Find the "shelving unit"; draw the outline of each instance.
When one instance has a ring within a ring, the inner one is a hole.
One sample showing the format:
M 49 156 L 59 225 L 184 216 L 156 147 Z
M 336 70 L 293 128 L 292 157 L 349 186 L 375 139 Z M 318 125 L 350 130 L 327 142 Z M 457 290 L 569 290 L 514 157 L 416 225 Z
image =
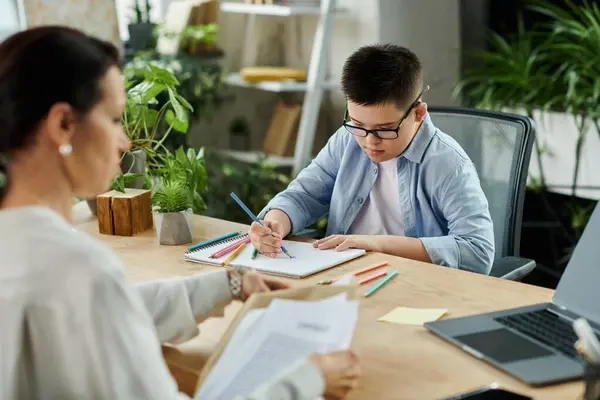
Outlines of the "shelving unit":
M 221 11 L 225 12 L 262 15 L 284 16 L 307 15 L 318 15 L 322 12 L 319 6 L 295 6 L 277 5 L 257 4 L 253 4 L 230 2 L 221 3 Z
M 319 6 L 289 5 L 267 5 L 227 2 L 221 3 L 221 11 L 226 12 L 247 14 L 247 32 L 245 36 L 245 49 L 249 48 L 252 44 L 251 32 L 254 25 L 256 15 L 265 15 L 291 17 L 313 15 L 319 18 L 315 33 L 306 82 L 296 81 L 275 81 L 252 83 L 244 81 L 239 74 L 228 75 L 225 79 L 225 83 L 234 86 L 250 88 L 278 93 L 287 92 L 305 92 L 303 104 L 293 157 L 285 157 L 270 155 L 269 159 L 279 166 L 292 166 L 294 177 L 310 162 L 318 116 L 324 91 L 337 87 L 337 83 L 326 80 L 327 60 L 327 48 L 331 35 L 333 14 L 344 10 L 335 8 L 335 0 L 322 0 Z M 252 163 L 259 157 L 260 152 L 246 152 L 223 150 L 222 154 L 239 161 Z
M 242 79 L 239 73 L 234 73 L 226 76 L 224 80 L 227 85 L 250 88 L 279 93 L 288 92 L 305 92 L 308 86 L 306 82 L 291 80 L 277 81 L 249 82 Z M 325 89 L 331 89 L 340 85 L 336 82 L 328 81 L 324 83 Z
M 219 154 L 227 157 L 234 160 L 246 163 L 255 163 L 264 153 L 257 151 L 248 151 L 226 150 L 221 149 L 216 151 Z M 269 155 L 268 159 L 276 165 L 280 167 L 293 167 L 294 163 L 294 157 L 287 157 L 276 155 Z

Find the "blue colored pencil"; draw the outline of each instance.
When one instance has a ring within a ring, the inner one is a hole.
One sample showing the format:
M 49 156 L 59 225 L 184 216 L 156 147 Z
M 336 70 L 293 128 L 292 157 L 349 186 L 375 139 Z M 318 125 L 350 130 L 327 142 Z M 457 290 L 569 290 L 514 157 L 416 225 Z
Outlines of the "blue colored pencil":
M 258 223 L 262 226 L 265 226 L 262 223 L 252 212 L 242 201 L 236 194 L 232 192 L 230 195 L 238 204 L 254 221 Z M 288 257 L 293 258 L 293 257 L 287 250 L 284 246 L 282 246 L 282 250 Z M 271 236 L 274 236 L 272 232 L 271 231 Z
M 228 234 L 212 239 L 193 245 L 189 247 L 190 252 L 191 251 L 204 246 L 213 244 L 220 241 L 239 235 L 240 232 L 233 232 Z
M 376 283 L 370 287 L 364 295 L 364 297 L 367 297 L 376 291 L 389 281 L 393 277 L 398 274 L 398 270 L 394 269 L 394 270 L 390 272 L 384 277 Z

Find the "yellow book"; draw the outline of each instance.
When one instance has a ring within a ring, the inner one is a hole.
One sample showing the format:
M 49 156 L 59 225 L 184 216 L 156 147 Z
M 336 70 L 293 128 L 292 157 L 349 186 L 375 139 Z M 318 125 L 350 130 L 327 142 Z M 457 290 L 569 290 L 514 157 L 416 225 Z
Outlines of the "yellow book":
M 307 78 L 307 74 L 306 70 L 296 68 L 282 67 L 255 66 L 251 67 L 245 67 L 239 72 L 242 79 L 248 82 L 272 81 L 289 80 L 287 79 L 305 81 Z

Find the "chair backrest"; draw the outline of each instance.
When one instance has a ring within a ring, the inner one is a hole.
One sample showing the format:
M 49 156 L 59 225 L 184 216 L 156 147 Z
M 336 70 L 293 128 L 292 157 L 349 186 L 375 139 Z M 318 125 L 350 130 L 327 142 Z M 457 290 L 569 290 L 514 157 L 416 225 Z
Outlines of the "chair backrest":
M 507 256 L 518 256 L 519 248 L 523 205 L 530 158 L 535 137 L 535 129 L 532 121 L 528 117 L 513 114 L 473 109 L 452 107 L 429 107 L 429 114 L 436 127 L 456 140 L 462 147 L 473 162 L 479 175 L 483 191 L 488 199 L 495 237 L 495 259 Z

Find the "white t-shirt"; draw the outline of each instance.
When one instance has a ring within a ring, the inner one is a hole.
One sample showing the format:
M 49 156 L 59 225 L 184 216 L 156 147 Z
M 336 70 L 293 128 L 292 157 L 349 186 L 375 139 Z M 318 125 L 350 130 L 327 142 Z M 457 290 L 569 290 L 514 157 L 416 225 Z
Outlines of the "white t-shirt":
M 52 399 L 171 400 L 188 398 L 181 394 L 163 359 L 160 342 L 182 342 L 198 334 L 197 323 L 215 313 L 232 300 L 226 270 L 131 285 L 127 282 L 120 262 L 115 253 L 96 240 L 77 231 L 60 216 L 49 209 L 40 207 L 22 207 L 0 211 L 0 311 L 2 327 L 0 333 L 0 399 Z M 266 383 L 244 399 L 297 399 L 312 400 L 324 391 L 323 378 L 315 365 L 300 359 L 280 376 Z
M 398 182 L 397 159 L 395 158 L 384 162 L 378 163 L 379 171 L 377 178 L 369 194 L 357 216 L 351 225 L 348 234 L 381 235 L 404 235 L 404 227 L 403 216 L 400 211 L 399 188 Z

